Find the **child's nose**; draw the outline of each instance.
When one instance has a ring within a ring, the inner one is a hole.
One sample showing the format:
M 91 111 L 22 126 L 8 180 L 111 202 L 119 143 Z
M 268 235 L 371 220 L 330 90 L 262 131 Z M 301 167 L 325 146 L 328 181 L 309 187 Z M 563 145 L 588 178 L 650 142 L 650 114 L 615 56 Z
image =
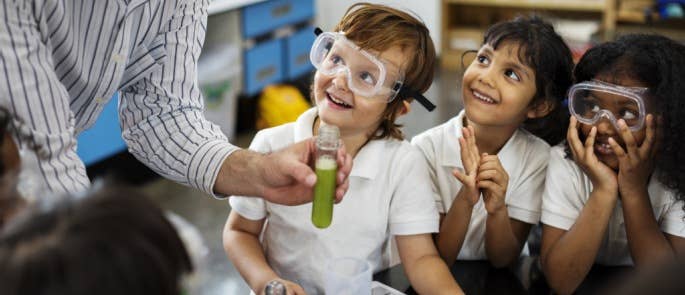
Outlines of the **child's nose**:
M 609 118 L 602 116 L 598 122 L 594 125 L 597 127 L 597 131 L 599 134 L 612 135 L 616 133 L 616 131 L 615 127 Z
M 491 69 L 486 69 L 480 74 L 478 79 L 479 81 L 480 82 L 490 87 L 494 88 L 495 86 L 494 79 L 492 79 L 492 76 L 493 74 Z
M 344 71 L 340 71 L 334 75 L 332 82 L 335 87 L 340 90 L 347 91 L 348 91 L 347 79 L 347 75 Z

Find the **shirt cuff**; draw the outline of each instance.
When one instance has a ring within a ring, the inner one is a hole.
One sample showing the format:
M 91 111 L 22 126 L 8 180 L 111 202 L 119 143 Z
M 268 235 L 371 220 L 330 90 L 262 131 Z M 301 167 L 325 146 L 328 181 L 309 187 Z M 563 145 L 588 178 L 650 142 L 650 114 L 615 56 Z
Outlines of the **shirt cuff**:
M 210 194 L 216 198 L 223 199 L 227 197 L 226 195 L 216 194 L 213 190 L 214 185 L 221 167 L 226 158 L 236 151 L 240 149 L 224 140 L 212 140 L 205 143 L 198 148 L 192 158 L 188 167 L 188 183 L 206 193 Z
M 509 217 L 529 224 L 537 224 L 540 220 L 541 213 L 522 208 L 510 206 L 507 206 L 507 210 Z
M 229 199 L 231 210 L 236 212 L 243 217 L 247 219 L 255 221 L 260 220 L 266 218 L 266 213 L 257 203 L 264 201 L 260 199 L 255 199 L 252 197 L 235 196 L 231 196 Z
M 543 224 L 551 226 L 565 230 L 569 230 L 573 225 L 575 223 L 575 219 L 560 215 L 556 213 L 547 210 L 543 210 L 542 217 L 541 215 L 541 220 Z
M 683 238 L 685 238 L 685 222 L 682 221 L 684 220 L 673 220 L 665 219 L 661 226 L 660 226 L 662 231 L 669 234 Z
M 389 231 L 391 235 L 409 235 L 431 233 L 435 233 L 439 232 L 439 218 L 419 220 L 407 222 L 395 223 L 391 223 Z

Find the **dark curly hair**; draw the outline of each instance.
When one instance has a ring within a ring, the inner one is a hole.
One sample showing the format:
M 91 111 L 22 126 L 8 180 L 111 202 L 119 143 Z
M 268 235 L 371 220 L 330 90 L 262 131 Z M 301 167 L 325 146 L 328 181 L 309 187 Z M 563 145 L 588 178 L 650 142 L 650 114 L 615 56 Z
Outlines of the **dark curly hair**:
M 495 49 L 504 42 L 512 42 L 520 46 L 519 59 L 534 70 L 536 79 L 536 95 L 531 102 L 532 106 L 546 101 L 550 103 L 553 109 L 548 115 L 540 118 L 528 119 L 524 122 L 523 127 L 535 135 L 543 139 L 552 146 L 563 140 L 568 126 L 568 111 L 562 106 L 566 93 L 572 82 L 573 59 L 570 49 L 550 24 L 538 16 L 533 15 L 529 17 L 519 16 L 512 20 L 498 23 L 490 27 L 484 35 L 484 44 L 489 44 Z
M 644 34 L 629 34 L 621 37 L 613 42 L 608 42 L 592 48 L 585 53 L 574 70 L 574 75 L 576 83 L 590 80 L 599 75 L 631 78 L 645 83 L 649 88 L 656 105 L 656 113 L 661 119 L 659 127 L 663 134 L 656 156 L 656 168 L 660 171 L 659 180 L 670 189 L 675 191 L 678 200 L 685 200 L 685 132 L 685 84 L 683 80 L 685 76 L 685 46 L 663 36 Z

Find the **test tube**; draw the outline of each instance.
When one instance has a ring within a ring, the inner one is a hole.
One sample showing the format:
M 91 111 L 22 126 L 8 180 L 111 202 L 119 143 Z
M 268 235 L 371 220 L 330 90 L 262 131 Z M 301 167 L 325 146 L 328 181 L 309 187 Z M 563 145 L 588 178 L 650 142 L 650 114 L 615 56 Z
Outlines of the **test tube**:
M 312 204 L 312 223 L 318 228 L 326 228 L 331 224 L 336 186 L 337 164 L 336 160 L 337 156 L 337 152 L 340 144 L 338 127 L 333 125 L 326 125 L 322 124 L 319 129 L 319 133 L 316 142 L 316 154 L 315 169 L 317 177 L 317 181 L 314 190 L 314 198 Z

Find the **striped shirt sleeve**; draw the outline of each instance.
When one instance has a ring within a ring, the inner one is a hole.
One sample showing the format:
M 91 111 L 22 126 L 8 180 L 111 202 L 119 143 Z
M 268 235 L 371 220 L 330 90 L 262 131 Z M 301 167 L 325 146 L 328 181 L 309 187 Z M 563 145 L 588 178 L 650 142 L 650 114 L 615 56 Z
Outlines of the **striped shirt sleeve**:
M 124 139 L 127 143 L 130 152 L 158 173 L 177 182 L 192 186 L 213 195 L 213 186 L 223 161 L 238 148 L 230 144 L 218 127 L 205 119 L 203 113 L 203 98 L 198 87 L 197 74 L 197 61 L 204 41 L 207 19 L 208 0 L 180 2 L 172 16 L 159 24 L 160 29 L 152 44 L 160 44 L 166 52 L 166 58 L 161 59 L 156 68 L 149 74 L 121 91 L 122 96 L 119 108 Z
M 44 188 L 57 193 L 82 191 L 90 185 L 83 165 L 76 153 L 76 141 L 74 135 L 74 118 L 69 106 L 69 93 L 54 70 L 55 62 L 51 51 L 43 41 L 46 37 L 36 19 L 51 17 L 49 12 L 63 9 L 58 2 L 44 3 L 33 3 L 33 1 L 8 1 L 0 3 L 0 101 L 2 106 L 7 108 L 14 116 L 18 134 L 17 140 L 20 148 L 34 150 Z

